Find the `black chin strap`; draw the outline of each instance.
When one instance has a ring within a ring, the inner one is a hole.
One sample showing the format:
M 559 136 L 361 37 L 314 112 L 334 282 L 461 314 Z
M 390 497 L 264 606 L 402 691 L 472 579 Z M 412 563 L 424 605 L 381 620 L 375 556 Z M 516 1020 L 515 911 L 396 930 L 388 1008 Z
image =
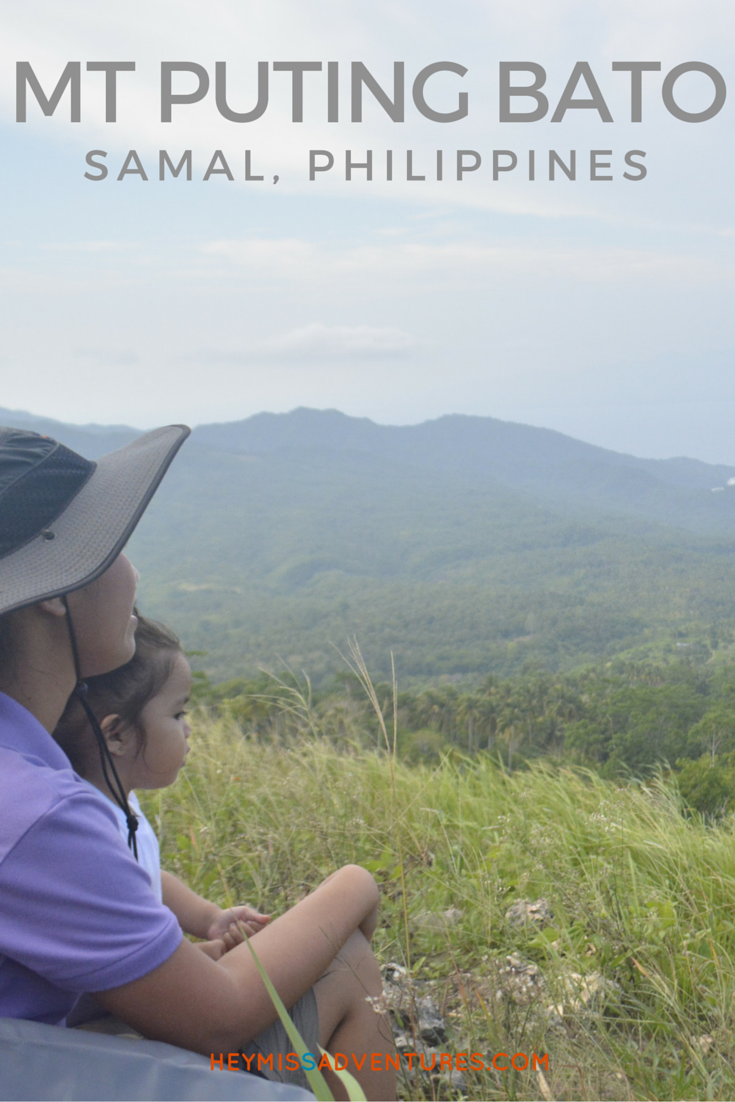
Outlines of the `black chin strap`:
M 109 791 L 125 816 L 128 829 L 128 843 L 137 861 L 138 857 L 136 834 L 138 826 L 138 819 L 129 806 L 126 793 L 118 774 L 111 754 L 99 722 L 92 709 L 87 698 L 88 688 L 86 682 L 82 679 L 76 637 L 66 595 L 61 595 L 66 611 L 66 618 L 77 682 L 72 694 L 80 703 L 86 715 L 97 741 L 103 775 Z

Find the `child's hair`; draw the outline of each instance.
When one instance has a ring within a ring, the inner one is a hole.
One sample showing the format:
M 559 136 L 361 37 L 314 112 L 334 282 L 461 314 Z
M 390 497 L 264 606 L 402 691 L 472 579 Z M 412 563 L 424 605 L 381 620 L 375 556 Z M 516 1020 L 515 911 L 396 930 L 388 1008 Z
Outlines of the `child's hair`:
M 137 753 L 141 752 L 145 745 L 145 730 L 140 721 L 145 706 L 160 693 L 171 674 L 176 657 L 183 652 L 178 638 L 169 628 L 136 613 L 138 617 L 135 654 L 129 662 L 113 671 L 86 679 L 88 701 L 99 722 L 109 715 L 119 715 L 122 727 L 135 729 L 138 744 Z M 88 720 L 78 700 L 72 695 L 53 733 L 53 737 L 67 755 L 75 771 L 83 777 L 100 751 Z

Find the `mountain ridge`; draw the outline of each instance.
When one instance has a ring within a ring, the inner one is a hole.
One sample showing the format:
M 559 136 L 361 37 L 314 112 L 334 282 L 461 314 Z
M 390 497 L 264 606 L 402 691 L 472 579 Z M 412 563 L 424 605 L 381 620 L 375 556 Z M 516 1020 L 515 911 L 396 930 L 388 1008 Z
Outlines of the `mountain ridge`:
M 204 669 L 215 679 L 255 673 L 260 667 L 306 669 L 318 684 L 339 670 L 347 639 L 357 636 L 372 673 L 389 678 L 393 654 L 402 684 L 519 672 L 529 661 L 556 671 L 626 655 L 676 659 L 735 643 L 735 490 L 724 488 L 731 470 L 687 460 L 639 460 L 533 427 L 455 414 L 417 426 L 382 426 L 333 411 L 301 410 L 194 429 L 131 540 L 130 553 L 141 572 L 140 598 L 142 611 L 171 623 L 190 649 L 205 653 Z M 92 458 L 140 434 L 127 426 L 69 426 L 42 418 L 25 418 L 27 427 L 45 431 Z M 724 489 L 710 493 L 716 476 Z
M 287 413 L 260 413 L 238 421 L 204 424 L 195 427 L 186 451 L 230 452 L 247 456 L 276 452 L 359 453 L 428 472 L 442 471 L 482 483 L 492 482 L 536 495 L 547 504 L 577 511 L 593 510 L 597 515 L 629 515 L 703 534 L 735 535 L 735 487 L 728 484 L 735 476 L 735 468 L 681 457 L 660 460 L 640 458 L 589 444 L 553 430 L 465 414 L 451 414 L 409 426 L 381 425 L 366 418 L 354 418 L 335 409 L 319 410 L 301 407 Z M 128 426 L 74 425 L 0 408 L 0 420 L 50 434 L 93 459 L 132 440 L 141 432 Z

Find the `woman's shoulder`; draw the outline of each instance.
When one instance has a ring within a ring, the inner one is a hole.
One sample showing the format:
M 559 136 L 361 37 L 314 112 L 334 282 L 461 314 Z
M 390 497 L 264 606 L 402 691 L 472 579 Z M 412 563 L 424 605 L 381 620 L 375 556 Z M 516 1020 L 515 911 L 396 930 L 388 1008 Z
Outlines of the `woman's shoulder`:
M 94 829 L 104 835 L 107 828 L 115 830 L 114 817 L 105 807 L 101 798 L 97 800 L 82 780 L 74 773 L 66 756 L 40 724 L 19 706 L 8 707 L 9 697 L 0 702 L 0 843 L 0 862 L 4 861 L 17 844 L 31 831 L 40 831 L 49 826 L 50 816 L 54 821 L 54 829 L 59 829 L 63 821 L 68 826 L 76 822 L 79 829 Z

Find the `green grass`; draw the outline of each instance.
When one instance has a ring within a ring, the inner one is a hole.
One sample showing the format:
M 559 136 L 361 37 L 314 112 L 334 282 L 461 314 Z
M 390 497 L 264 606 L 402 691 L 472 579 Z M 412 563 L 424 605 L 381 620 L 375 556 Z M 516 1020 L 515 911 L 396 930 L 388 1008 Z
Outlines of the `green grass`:
M 508 777 L 490 758 L 446 757 L 437 768 L 407 764 L 363 742 L 357 729 L 339 738 L 320 735 L 320 722 L 302 702 L 285 720 L 290 733 L 253 737 L 226 718 L 198 716 L 187 766 L 175 787 L 147 796 L 146 808 L 158 820 L 164 864 L 201 893 L 220 902 L 229 897 L 280 913 L 342 863 L 357 862 L 372 870 L 381 887 L 383 920 L 374 942 L 379 960 L 407 963 L 415 977 L 427 981 L 451 1028 L 450 1051 L 549 1053 L 546 1081 L 550 1098 L 722 1099 L 735 1097 L 735 849 L 731 820 L 713 828 L 683 817 L 674 794 L 663 785 L 616 787 L 591 774 L 558 770 L 542 764 Z M 466 1072 L 470 1099 L 525 1099 L 542 1097 L 544 1089 L 534 1072 Z M 499 996 L 498 966 L 511 951 L 538 964 L 549 992 L 525 1007 Z M 571 1005 L 564 978 L 598 973 L 619 986 L 607 1002 L 585 1013 Z M 514 899 L 546 897 L 555 910 L 551 928 L 513 929 L 503 916 Z M 445 931 L 427 929 L 416 917 L 459 907 L 462 918 Z M 541 1011 L 553 1002 L 564 1003 L 561 1019 L 551 1026 Z M 417 1082 L 406 1087 L 408 1098 L 431 1098 L 431 1089 Z

